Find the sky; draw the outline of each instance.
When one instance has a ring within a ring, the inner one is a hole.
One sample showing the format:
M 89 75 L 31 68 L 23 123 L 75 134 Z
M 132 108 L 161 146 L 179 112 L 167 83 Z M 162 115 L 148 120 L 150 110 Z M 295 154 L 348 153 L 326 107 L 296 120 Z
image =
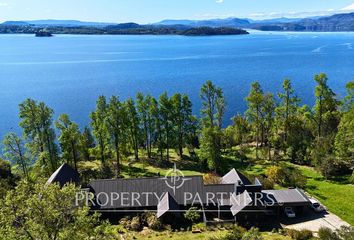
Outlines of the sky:
M 259 19 L 263 19 L 283 17 L 302 17 L 324 15 L 346 12 L 354 12 L 354 0 L 0 0 L 0 22 L 11 20 L 62 19 L 89 21 L 110 22 L 114 23 L 123 22 L 151 23 L 166 19 L 205 19 L 235 17 Z

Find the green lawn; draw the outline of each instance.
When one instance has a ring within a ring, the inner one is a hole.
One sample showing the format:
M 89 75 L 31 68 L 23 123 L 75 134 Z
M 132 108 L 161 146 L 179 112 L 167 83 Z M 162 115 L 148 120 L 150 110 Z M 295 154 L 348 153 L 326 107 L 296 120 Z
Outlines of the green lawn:
M 307 183 L 305 190 L 310 194 L 317 198 L 320 201 L 328 208 L 328 210 L 334 213 L 352 225 L 354 225 L 354 185 L 345 183 L 345 178 L 339 181 L 335 181 L 327 180 L 319 173 L 313 170 L 313 168 L 301 166 L 298 167 L 302 172 L 308 178 Z

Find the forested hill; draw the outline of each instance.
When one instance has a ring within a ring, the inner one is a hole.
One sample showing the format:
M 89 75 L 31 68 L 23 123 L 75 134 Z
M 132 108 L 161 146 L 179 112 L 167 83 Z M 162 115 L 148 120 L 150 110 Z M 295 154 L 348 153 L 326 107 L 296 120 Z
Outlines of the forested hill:
M 231 28 L 222 27 L 218 28 L 204 27 L 197 27 L 199 28 L 194 28 L 183 31 L 182 34 L 188 36 L 202 36 L 221 35 L 233 35 L 246 34 L 250 34 L 246 31 L 241 29 Z
M 354 31 L 354 13 L 346 13 L 342 14 L 338 14 L 330 16 L 324 17 L 294 18 L 281 18 L 261 20 L 244 19 L 234 18 L 221 19 L 201 20 L 164 20 L 155 24 L 159 26 L 180 24 L 193 27 L 200 27 L 204 26 L 213 27 L 235 27 L 255 29 L 259 30 L 268 31 L 321 31 L 325 32 L 350 31 Z
M 354 31 L 354 11 L 353 13 L 343 14 L 337 14 L 332 16 L 315 19 L 303 19 L 295 22 L 287 23 L 283 23 L 253 24 L 253 28 L 260 30 L 267 31 L 310 31 L 331 32 L 335 32 Z
M 134 23 L 127 23 L 105 26 L 70 26 L 40 25 L 26 24 L 26 22 L 15 22 L 6 22 L 0 25 L 0 34 L 22 33 L 27 34 L 34 34 L 43 31 L 49 32 L 53 34 L 80 34 L 103 35 L 176 35 L 199 36 L 222 35 L 233 35 L 248 34 L 248 32 L 242 29 L 226 27 L 217 28 L 205 27 L 200 27 L 194 28 L 182 25 L 164 26 L 142 25 Z

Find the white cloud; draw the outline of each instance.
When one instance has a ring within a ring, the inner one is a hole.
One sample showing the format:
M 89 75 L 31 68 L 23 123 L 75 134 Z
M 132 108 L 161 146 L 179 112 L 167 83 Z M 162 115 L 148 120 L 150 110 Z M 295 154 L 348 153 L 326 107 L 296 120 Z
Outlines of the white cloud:
M 341 9 L 341 10 L 346 11 L 350 11 L 354 10 L 354 3 L 352 3 L 352 4 Z
M 0 7 L 7 7 L 8 5 L 9 4 L 0 2 Z
M 224 0 L 216 0 L 216 3 L 220 3 L 218 4 L 224 3 Z

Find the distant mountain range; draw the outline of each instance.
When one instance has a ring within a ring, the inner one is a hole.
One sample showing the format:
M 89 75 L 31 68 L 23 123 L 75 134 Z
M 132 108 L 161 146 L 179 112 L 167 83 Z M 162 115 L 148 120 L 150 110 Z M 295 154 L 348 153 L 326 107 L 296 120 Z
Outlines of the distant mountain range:
M 221 19 L 201 20 L 164 20 L 154 24 L 157 25 L 184 25 L 194 27 L 208 26 L 209 27 L 230 27 L 245 28 L 256 29 L 266 31 L 354 31 L 354 13 L 347 13 L 345 14 L 338 14 L 327 17 L 294 18 L 279 18 L 262 20 L 258 20 L 234 18 Z
M 227 18 L 225 19 L 221 19 L 199 20 L 164 20 L 153 25 L 184 25 L 196 27 L 204 26 L 215 27 L 227 26 L 236 27 L 241 27 L 248 26 L 252 24 L 263 23 L 289 23 L 299 21 L 303 19 L 301 18 L 277 18 L 273 19 L 257 20 L 249 19 L 231 18 Z
M 260 23 L 252 24 L 252 28 L 264 31 L 296 31 L 331 32 L 335 32 L 354 31 L 354 13 L 350 13 L 346 14 L 338 14 L 331 16 L 327 17 L 315 18 L 308 18 L 288 23 Z
M 151 29 L 155 31 L 158 29 L 186 30 L 191 28 L 206 27 L 218 28 L 222 27 L 231 28 L 244 28 L 255 29 L 265 31 L 327 31 L 331 32 L 340 31 L 354 31 L 354 11 L 353 13 L 337 14 L 331 16 L 325 17 L 297 18 L 279 18 L 262 20 L 258 20 L 235 18 L 200 20 L 164 20 L 160 22 L 146 25 L 142 25 L 134 23 L 120 23 L 122 24 L 99 22 L 86 22 L 74 20 L 42 20 L 20 21 L 7 21 L 0 25 L 3 29 L 5 25 L 12 28 L 50 28 L 57 27 L 70 28 L 74 27 L 79 28 L 84 28 L 97 29 L 94 31 L 103 31 L 102 29 L 116 30 L 117 29 Z M 3 30 L 2 32 L 7 32 Z
M 98 27 L 100 26 L 102 27 L 111 25 L 115 25 L 116 23 L 95 22 L 87 22 L 75 20 L 32 20 L 28 21 L 9 21 L 2 23 L 5 25 L 28 25 L 47 26 L 64 26 L 68 27 L 73 26 L 73 27 L 84 26 Z
M 250 21 L 246 19 L 232 18 L 228 18 L 226 19 L 221 19 L 201 20 L 164 20 L 153 25 L 164 25 L 166 26 L 169 25 L 184 25 L 194 27 L 242 27 L 250 25 Z

